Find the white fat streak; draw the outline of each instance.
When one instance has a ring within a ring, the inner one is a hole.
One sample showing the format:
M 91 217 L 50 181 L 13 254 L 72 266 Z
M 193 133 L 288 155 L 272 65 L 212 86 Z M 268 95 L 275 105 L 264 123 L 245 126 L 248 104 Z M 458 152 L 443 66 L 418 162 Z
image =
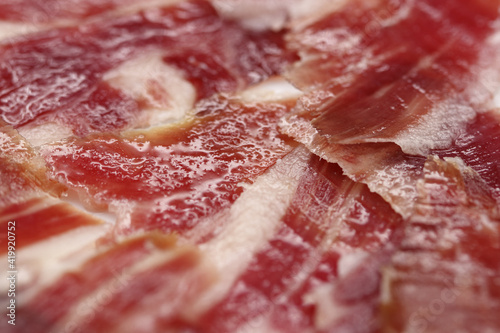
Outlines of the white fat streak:
M 307 164 L 309 154 L 306 149 L 301 147 L 289 154 L 247 188 L 244 192 L 232 206 L 229 213 L 229 223 L 219 235 L 207 243 L 200 246 L 203 253 L 212 260 L 216 268 L 220 273 L 220 279 L 214 287 L 201 297 L 196 307 L 196 311 L 204 311 L 224 296 L 237 278 L 245 269 L 257 251 L 267 244 L 268 240 L 273 236 L 294 195 L 301 176 Z
M 17 289 L 23 292 L 17 293 L 17 302 L 22 305 L 26 303 L 42 289 L 53 284 L 57 279 L 67 272 L 76 269 L 95 253 L 95 241 L 107 232 L 108 226 L 104 225 L 88 226 L 77 228 L 63 234 L 52 237 L 16 251 Z M 6 274 L 7 270 L 7 257 L 2 255 L 0 263 L 2 274 Z M 6 295 L 6 284 L 0 284 L 0 292 Z
M 339 10 L 351 0 L 316 0 L 312 1 L 308 0 L 296 0 L 288 9 L 291 22 L 290 26 L 295 30 L 299 30 L 303 29 L 308 25 L 313 23 L 319 20 L 323 17 L 331 13 Z
M 397 24 L 403 21 L 409 17 L 412 10 L 415 6 L 415 0 L 409 0 L 402 4 L 400 8 L 394 12 L 389 11 L 391 10 L 386 10 L 381 13 L 381 17 L 376 18 L 381 26 L 385 27 L 389 27 Z
M 148 247 L 151 252 L 147 257 L 120 271 L 114 271 L 112 277 L 100 284 L 100 286 L 91 293 L 84 296 L 58 324 L 59 329 L 58 332 L 72 332 L 72 328 L 79 327 L 92 319 L 111 298 L 127 289 L 134 276 L 161 266 L 173 260 L 188 251 L 193 251 L 194 248 L 189 246 L 183 247 L 173 247 L 169 249 L 158 249 L 153 243 L 146 243 L 146 247 Z M 160 304 L 159 312 L 167 314 L 175 310 L 180 299 L 173 298 L 168 293 L 175 292 L 181 295 L 189 292 L 189 284 L 192 276 L 204 276 L 210 281 L 213 270 L 208 260 L 202 260 L 195 269 L 183 274 L 182 278 L 179 278 L 176 288 L 167 288 L 160 291 L 168 294 L 164 296 L 170 299 L 170 302 Z M 149 312 L 143 312 L 139 311 L 129 318 L 124 318 L 122 322 L 115 331 L 121 332 L 126 331 L 154 331 L 155 323 Z M 151 297 L 158 297 L 158 295 L 148 295 Z
M 184 296 L 192 294 L 193 296 L 192 283 L 202 277 L 208 285 L 213 280 L 214 272 L 211 262 L 205 256 L 197 265 L 194 269 L 184 272 L 173 281 L 169 280 L 169 285 L 159 291 L 160 295 L 149 295 L 159 301 L 157 312 L 166 317 L 170 314 L 180 310 L 180 307 L 187 309 L 187 311 L 191 311 L 191 300 L 189 296 L 187 300 Z M 115 332 L 150 332 L 155 331 L 157 324 L 155 318 L 151 316 L 150 309 L 139 309 L 139 311 L 132 316 L 122 321 L 120 325 L 115 329 Z M 185 251 L 193 251 L 193 248 L 189 247 L 178 247 L 167 252 L 163 251 L 156 253 L 157 259 L 150 260 L 149 256 L 145 261 L 134 266 L 130 274 L 136 274 L 139 272 L 150 269 L 152 265 L 157 266 L 161 265 L 178 257 Z M 162 302 L 167 298 L 170 302 Z M 185 301 L 189 302 L 186 305 Z
M 196 92 L 194 88 L 188 81 L 183 78 L 181 72 L 167 65 L 162 59 L 162 54 L 158 53 L 151 53 L 133 59 L 106 73 L 103 77 L 110 85 L 136 100 L 146 102 L 145 110 L 147 114 L 145 121 L 147 126 L 158 125 L 180 120 L 193 108 Z
M 5 43 L 4 39 L 5 40 L 11 38 L 38 31 L 42 29 L 40 25 L 29 23 L 10 22 L 6 21 L 0 21 L 0 43 Z M 7 43 L 8 45 L 8 40 Z
M 258 317 L 238 328 L 234 333 L 278 333 L 283 331 L 277 329 L 273 327 L 270 321 L 270 315 L 266 314 Z M 302 332 L 305 333 L 307 332 Z
M 246 27 L 255 30 L 271 29 L 276 30 L 282 29 L 290 20 L 295 27 L 300 23 L 303 27 L 307 22 L 310 22 L 325 14 L 341 8 L 349 0 L 276 0 L 272 1 L 266 0 L 212 0 L 213 5 L 222 16 L 240 21 Z
M 454 139 L 458 136 L 468 123 L 476 117 L 476 112 L 474 108 L 468 105 L 464 105 L 452 100 L 439 103 L 432 108 L 420 121 L 416 126 L 412 126 L 397 135 L 393 141 L 400 146 L 403 152 L 414 155 L 419 155 L 426 156 L 431 149 L 437 149 L 449 147 Z M 367 141 L 380 142 L 388 141 L 385 139 L 379 140 L 369 140 Z M 453 119 L 452 123 L 449 119 Z M 409 108 L 413 107 L 410 104 Z
M 245 27 L 255 30 L 263 30 L 271 28 L 277 30 L 281 29 L 285 24 L 287 17 L 287 4 L 296 2 L 298 0 L 286 1 L 277 1 L 255 0 L 251 1 L 245 0 L 212 0 L 213 5 L 222 16 L 240 21 Z
M 82 201 L 77 200 L 77 197 L 71 196 L 67 196 L 67 197 L 60 198 L 65 202 L 71 205 L 81 211 L 84 211 L 89 214 L 107 223 L 112 225 L 116 224 L 117 217 L 111 211 L 109 212 L 104 212 L 106 211 L 101 212 L 91 211 L 86 207 L 90 205 L 85 206 Z
M 100 312 L 102 307 L 114 296 L 126 290 L 135 275 L 161 265 L 170 261 L 179 255 L 182 251 L 166 251 L 156 250 L 153 244 L 150 245 L 153 252 L 144 259 L 132 266 L 119 271 L 114 271 L 113 276 L 108 279 L 101 282 L 99 286 L 90 293 L 81 298 L 64 319 L 61 320 L 59 324 L 61 331 L 66 331 L 71 332 L 71 327 L 78 327 L 84 324 L 98 312 Z M 146 321 L 148 320 L 147 316 L 140 318 Z M 135 315 L 131 320 L 137 320 Z
M 368 253 L 364 251 L 359 251 L 351 253 L 344 253 L 340 258 L 338 264 L 338 274 L 339 278 L 343 278 L 353 271 L 361 265 L 362 265 L 364 261 L 367 257 Z
M 314 324 L 316 329 L 321 330 L 325 330 L 332 326 L 337 321 L 342 319 L 345 315 L 351 311 L 345 304 L 340 304 L 335 301 L 334 292 L 335 294 L 335 284 L 327 283 L 318 285 L 303 297 L 304 304 L 314 305 L 316 309 L 314 317 Z M 367 257 L 368 253 L 364 251 L 358 251 L 351 253 L 343 253 L 338 263 L 339 279 L 345 278 L 350 273 L 362 265 Z
M 487 43 L 488 48 L 484 48 L 483 52 L 479 57 L 479 63 L 495 61 L 494 65 L 484 66 L 480 71 L 479 76 L 479 84 L 485 88 L 486 92 L 490 94 L 491 104 L 491 108 L 498 112 L 500 108 L 500 73 L 496 70 L 492 70 L 492 68 L 500 68 L 500 57 L 498 53 L 500 52 L 500 19 L 494 22 L 493 26 L 495 32 L 488 38 Z
M 281 101 L 291 100 L 299 98 L 303 93 L 283 78 L 281 77 L 273 77 L 263 82 L 250 87 L 242 92 L 240 96 L 243 102 L 249 102 L 247 103 L 258 102 Z
M 33 125 L 29 124 L 23 126 L 18 129 L 20 135 L 24 137 L 30 144 L 36 147 L 49 143 L 65 139 L 73 135 L 71 128 L 68 126 L 56 123 L 51 122 L 39 125 Z
M 314 324 L 315 328 L 319 330 L 326 330 L 336 321 L 343 318 L 348 311 L 345 306 L 336 304 L 333 296 L 334 292 L 334 284 L 325 284 L 327 283 L 319 285 L 304 296 L 303 300 L 306 305 L 315 305 Z

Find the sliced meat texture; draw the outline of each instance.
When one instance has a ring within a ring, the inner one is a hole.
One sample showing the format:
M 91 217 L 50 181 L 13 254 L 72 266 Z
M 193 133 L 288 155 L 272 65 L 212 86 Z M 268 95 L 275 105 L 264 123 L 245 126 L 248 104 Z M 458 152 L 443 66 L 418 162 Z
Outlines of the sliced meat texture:
M 308 123 L 300 121 L 300 125 L 287 126 L 287 132 L 293 135 L 300 135 L 308 141 L 307 146 L 316 154 L 330 161 L 337 162 L 351 179 L 367 184 L 371 190 L 381 195 L 401 216 L 408 217 L 413 211 L 417 196 L 417 182 L 422 176 L 426 157 L 407 154 L 403 152 L 400 147 L 393 143 L 335 144 L 331 144 L 313 128 Z M 457 136 L 450 145 L 442 149 L 433 149 L 429 153 L 442 157 L 453 157 L 460 158 L 468 166 L 478 173 L 485 182 L 491 187 L 495 198 L 500 199 L 500 170 L 498 164 L 500 149 L 500 120 L 497 112 L 489 111 L 477 115 L 472 121 L 459 131 Z
M 343 174 L 338 166 L 312 156 L 302 174 L 296 192 L 272 237 L 253 257 L 248 265 L 234 281 L 224 297 L 208 308 L 194 324 L 185 325 L 196 332 L 233 332 L 237 331 L 268 332 L 317 332 L 343 330 L 351 332 L 374 332 L 379 326 L 377 301 L 380 294 L 380 269 L 390 258 L 389 254 L 398 242 L 398 231 L 402 226 L 402 219 L 376 194 L 370 192 L 366 186 L 352 181 Z
M 115 131 L 138 126 L 134 123 L 141 111 L 140 102 L 103 81 L 103 74 L 130 59 L 141 56 L 146 52 L 159 52 L 163 54 L 164 61 L 179 69 L 197 90 L 197 98 L 202 99 L 216 93 L 235 91 L 279 72 L 293 56 L 284 51 L 283 33 L 267 31 L 255 32 L 243 28 L 235 22 L 222 19 L 209 3 L 201 1 L 187 1 L 171 7 L 149 9 L 128 15 L 120 16 L 80 25 L 48 30 L 10 40 L 0 47 L 0 115 L 3 120 L 16 128 L 34 122 L 41 124 L 48 122 L 61 123 L 71 128 L 74 134 L 82 136 L 92 132 L 102 132 Z
M 2 227 L 0 234 L 0 253 L 6 253 L 8 249 L 8 235 L 15 235 L 16 240 L 13 244 L 16 249 L 20 249 L 26 246 L 79 227 L 98 225 L 102 223 L 99 219 L 87 214 L 56 198 L 62 191 L 63 187 L 59 184 L 48 179 L 47 171 L 43 161 L 25 140 L 19 136 L 12 127 L 4 123 L 0 128 L 0 223 Z M 14 232 L 9 233 L 8 225 L 15 227 L 9 230 Z
M 497 314 L 500 309 L 500 260 L 498 253 L 500 246 L 500 212 L 498 202 L 494 198 L 488 185 L 480 178 L 476 172 L 467 167 L 458 159 L 431 157 L 425 162 L 424 177 L 418 183 L 418 196 L 416 210 L 405 229 L 401 247 L 393 256 L 391 264 L 384 272 L 384 294 L 385 314 L 384 328 L 388 331 L 422 332 L 463 331 L 497 331 L 500 325 Z
M 331 162 L 338 163 L 353 180 L 363 182 L 389 202 L 396 211 L 406 217 L 412 213 L 417 195 L 416 182 L 421 177 L 426 155 L 433 154 L 443 157 L 460 157 L 492 186 L 497 196 L 499 188 L 497 159 L 498 153 L 498 113 L 491 109 L 498 76 L 498 44 L 496 18 L 498 4 L 479 1 L 465 1 L 459 6 L 447 1 L 436 3 L 410 1 L 392 2 L 351 2 L 307 26 L 298 26 L 288 37 L 290 46 L 298 50 L 302 59 L 288 72 L 292 82 L 307 92 L 282 123 L 282 131 L 303 143 L 313 152 Z
M 5 21 L 35 23 L 45 23 L 57 21 L 63 21 L 83 19 L 98 15 L 127 6 L 135 4 L 139 4 L 139 1 L 133 0 L 118 1 L 116 0 L 72 0 L 68 1 L 54 0 L 43 1 L 39 0 L 24 0 L 20 1 L 8 0 L 0 3 L 0 19 Z M 163 3 L 176 2 L 175 1 L 163 1 Z M 142 3 L 154 2 L 149 0 Z M 158 0 L 157 3 L 162 4 Z
M 305 27 L 301 27 L 289 35 L 289 45 L 300 53 L 301 59 L 288 74 L 292 82 L 309 93 L 302 98 L 296 110 L 287 120 L 290 125 L 305 120 L 330 144 L 354 144 L 374 142 L 393 142 L 399 145 L 405 153 L 425 155 L 432 149 L 446 148 L 466 125 L 473 120 L 477 112 L 481 112 L 492 98 L 492 92 L 499 85 L 488 77 L 498 77 L 498 46 L 495 41 L 495 21 L 498 15 L 498 3 L 472 0 L 461 1 L 458 7 L 454 1 L 351 1 L 340 9 Z
M 268 168 L 291 150 L 291 142 L 278 131 L 278 120 L 290 109 L 286 105 L 271 103 L 247 105 L 237 101 L 219 97 L 200 105 L 196 115 L 185 123 L 174 127 L 159 128 L 139 134 L 133 132 L 129 136 L 101 135 L 80 139 L 72 139 L 59 144 L 45 147 L 42 151 L 54 178 L 80 193 L 87 201 L 95 206 L 108 206 L 119 211 L 123 220 L 117 227 L 133 230 L 144 230 L 159 229 L 170 232 L 186 233 L 202 221 L 229 207 L 243 192 L 243 183 L 251 183 Z
M 18 308 L 18 316 L 25 319 L 19 321 L 17 325 L 9 328 L 4 321 L 1 325 L 10 332 L 27 332 L 35 330 L 65 332 L 159 332 L 163 326 L 188 313 L 186 307 L 200 292 L 210 284 L 213 277 L 209 266 L 205 265 L 203 258 L 196 249 L 188 246 L 177 246 L 175 237 L 153 233 L 125 240 L 100 249 L 75 269 L 60 276 L 54 283 L 43 289 Z
M 500 332 L 500 114 L 493 103 L 500 86 L 499 2 L 482 0 L 347 0 L 325 1 L 281 0 L 272 2 L 240 0 L 188 1 L 8 0 L 0 5 L 0 271 L 9 271 L 9 224 L 16 227 L 16 326 L 0 320 L 0 332 L 109 333 L 176 332 L 209 333 L 256 332 L 261 333 Z M 5 308 L 11 301 L 5 282 L 0 285 L 0 307 Z M 4 33 L 6 26 L 22 29 Z

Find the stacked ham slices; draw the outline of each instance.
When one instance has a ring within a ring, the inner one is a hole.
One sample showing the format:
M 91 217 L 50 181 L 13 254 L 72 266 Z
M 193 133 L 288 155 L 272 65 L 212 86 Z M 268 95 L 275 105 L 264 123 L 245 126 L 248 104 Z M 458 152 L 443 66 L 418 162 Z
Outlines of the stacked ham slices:
M 23 333 L 278 332 L 288 333 L 329 332 L 500 332 L 500 87 L 500 2 L 493 0 L 296 0 L 256 1 L 244 0 L 184 1 L 10 0 L 0 3 L 0 269 L 3 281 L 0 285 L 1 332 Z M 7 278 L 15 265 L 15 296 Z M 15 320 L 7 315 L 14 299 Z

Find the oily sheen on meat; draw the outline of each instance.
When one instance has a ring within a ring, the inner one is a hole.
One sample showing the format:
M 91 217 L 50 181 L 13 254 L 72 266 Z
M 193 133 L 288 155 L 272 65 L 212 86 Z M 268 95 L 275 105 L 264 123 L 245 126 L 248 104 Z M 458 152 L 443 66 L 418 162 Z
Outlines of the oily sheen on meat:
M 108 333 L 193 332 L 323 333 L 328 332 L 500 332 L 500 113 L 498 109 L 500 73 L 500 22 L 498 1 L 453 0 L 279 0 L 271 2 L 242 0 L 51 1 L 25 0 L 0 3 L 0 272 L 8 272 L 8 225 L 16 224 L 15 325 L 0 319 L 0 332 Z M 5 278 L 0 285 L 0 307 L 6 309 L 13 299 Z

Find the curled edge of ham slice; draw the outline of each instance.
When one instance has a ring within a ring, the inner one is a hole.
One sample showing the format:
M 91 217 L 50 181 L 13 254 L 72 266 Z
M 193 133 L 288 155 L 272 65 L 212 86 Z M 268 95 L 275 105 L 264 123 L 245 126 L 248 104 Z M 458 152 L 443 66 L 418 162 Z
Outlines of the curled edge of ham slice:
M 421 173 L 422 166 L 425 159 L 420 157 L 415 157 L 403 154 L 400 148 L 394 144 L 374 144 L 340 145 L 329 143 L 323 136 L 319 135 L 316 129 L 308 122 L 304 120 L 297 120 L 291 126 L 289 122 L 281 122 L 281 128 L 283 132 L 297 139 L 315 154 L 330 162 L 340 164 L 345 174 L 355 181 L 367 184 L 371 191 L 379 194 L 391 205 L 394 210 L 406 218 L 412 213 L 417 194 L 415 184 Z
M 338 163 L 343 169 L 345 174 L 353 180 L 367 184 L 371 190 L 381 195 L 393 208 L 405 218 L 409 217 L 413 211 L 417 196 L 417 180 L 422 177 L 425 157 L 406 154 L 394 143 L 381 143 L 342 145 L 332 145 L 322 136 L 318 134 L 316 129 L 308 122 L 303 120 L 298 120 L 294 126 L 290 126 L 288 122 L 282 123 L 282 130 L 287 134 L 296 138 L 310 149 L 315 154 L 333 163 Z M 451 146 L 444 149 L 433 150 L 431 154 L 451 158 L 456 157 L 462 159 L 466 165 L 476 171 L 492 189 L 494 197 L 500 198 L 500 171 L 497 166 L 500 150 L 500 127 L 498 114 L 494 111 L 489 111 L 478 115 L 466 128 L 462 130 Z
M 431 149 L 445 149 L 474 118 L 478 112 L 482 112 L 490 107 L 494 92 L 499 85 L 498 75 L 487 74 L 498 68 L 498 44 L 495 40 L 495 4 L 473 1 L 468 1 L 458 9 L 453 2 L 447 1 L 433 4 L 406 0 L 398 7 L 385 9 L 383 0 L 374 8 L 354 9 L 355 4 L 348 5 L 312 25 L 289 34 L 289 46 L 297 48 L 303 58 L 289 72 L 288 77 L 301 88 L 310 92 L 301 98 L 295 110 L 287 119 L 292 124 L 299 117 L 306 119 L 333 145 L 338 144 L 380 143 L 392 142 L 398 144 L 404 152 L 426 156 Z M 368 21 L 377 23 L 375 31 L 367 31 Z M 414 31 L 414 39 L 404 35 L 411 32 L 414 25 L 423 31 Z M 425 29 L 433 29 L 432 38 L 426 38 L 432 33 L 424 33 Z M 460 20 L 464 15 L 468 16 L 468 20 Z

